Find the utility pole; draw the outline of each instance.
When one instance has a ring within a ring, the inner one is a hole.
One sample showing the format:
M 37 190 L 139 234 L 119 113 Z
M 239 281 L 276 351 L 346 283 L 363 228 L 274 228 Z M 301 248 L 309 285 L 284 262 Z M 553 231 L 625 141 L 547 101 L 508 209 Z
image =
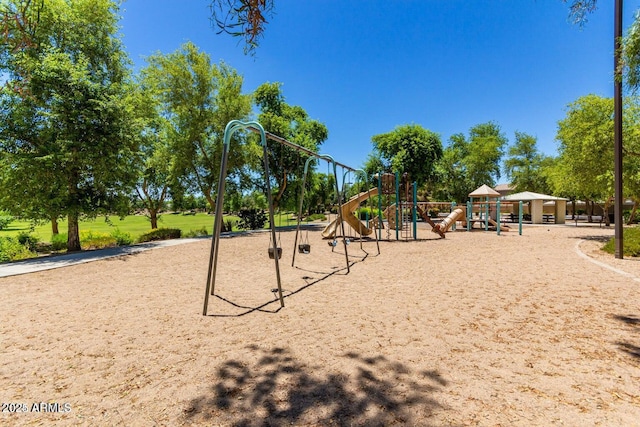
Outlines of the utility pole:
M 615 0 L 614 25 L 614 136 L 614 219 L 615 233 L 614 238 L 615 254 L 615 258 L 623 259 L 623 190 L 622 169 L 623 159 L 622 116 L 623 112 L 622 95 L 622 77 L 621 62 L 622 18 L 623 0 Z

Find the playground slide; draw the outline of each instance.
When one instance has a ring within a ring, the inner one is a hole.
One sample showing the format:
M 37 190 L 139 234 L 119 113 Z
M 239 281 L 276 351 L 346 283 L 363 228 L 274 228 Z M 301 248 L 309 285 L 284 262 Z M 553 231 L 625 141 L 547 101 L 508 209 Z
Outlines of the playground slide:
M 502 224 L 500 225 L 501 231 L 509 232 L 510 230 L 509 226 Z M 488 223 L 497 228 L 497 224 L 495 220 L 489 218 Z
M 460 219 L 464 218 L 464 210 L 460 208 L 456 208 L 458 209 L 453 210 L 449 215 L 432 229 L 440 234 L 444 233 L 449 230 L 449 229 L 454 223 Z
M 342 219 L 346 222 L 357 232 L 362 235 L 368 235 L 372 233 L 372 229 L 366 227 L 353 213 L 360 205 L 365 200 L 378 194 L 378 188 L 376 187 L 364 192 L 363 192 L 353 197 L 343 204 L 341 209 Z M 336 236 L 338 227 L 340 226 L 338 217 L 322 230 L 322 236 L 325 238 L 332 238 Z

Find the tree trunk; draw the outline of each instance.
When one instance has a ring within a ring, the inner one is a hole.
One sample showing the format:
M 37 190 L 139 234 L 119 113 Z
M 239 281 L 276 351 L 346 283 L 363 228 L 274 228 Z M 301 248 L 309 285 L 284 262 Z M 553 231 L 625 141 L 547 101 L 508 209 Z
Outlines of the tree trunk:
M 592 223 L 593 221 L 593 202 L 592 202 L 588 199 L 586 199 L 585 204 L 585 208 L 587 216 L 587 221 L 588 223 Z
M 57 235 L 59 234 L 59 230 L 58 226 L 57 217 L 52 217 L 51 220 L 52 229 L 52 233 L 53 235 Z
M 575 220 L 576 216 L 576 204 L 575 200 L 572 200 L 572 220 Z
M 213 200 L 211 192 L 203 191 L 203 195 L 204 195 L 211 208 L 211 212 L 215 212 L 215 200 Z
M 608 212 L 609 208 L 609 202 L 607 202 L 601 207 L 603 211 L 603 217 L 605 224 L 607 227 L 611 225 Z
M 155 210 L 149 210 L 149 215 L 152 229 L 156 229 L 158 228 L 157 221 L 157 210 L 153 209 Z
M 629 225 L 633 224 L 633 222 L 635 219 L 636 212 L 638 203 L 637 200 L 634 199 L 634 203 L 628 219 L 626 224 Z
M 68 216 L 68 233 L 67 248 L 67 252 L 73 252 L 81 250 L 79 233 L 78 214 L 74 213 L 70 213 Z

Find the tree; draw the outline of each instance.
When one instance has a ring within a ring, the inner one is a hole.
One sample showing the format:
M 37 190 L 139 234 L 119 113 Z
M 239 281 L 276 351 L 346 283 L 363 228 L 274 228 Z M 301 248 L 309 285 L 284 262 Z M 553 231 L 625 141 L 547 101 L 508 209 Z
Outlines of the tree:
M 464 135 L 460 133 L 452 135 L 449 140 L 449 145 L 443 151 L 443 155 L 436 164 L 435 171 L 436 178 L 432 184 L 431 193 L 437 200 L 454 201 L 458 203 L 462 203 L 466 202 L 469 193 L 476 188 L 469 180 L 466 172 L 467 168 L 465 162 L 468 155 L 469 145 Z
M 530 191 L 542 193 L 549 193 L 549 187 L 543 172 L 543 165 L 545 161 L 545 156 L 538 151 L 536 145 L 538 139 L 526 133 L 515 131 L 515 143 L 508 150 L 508 157 L 505 161 L 505 168 L 515 192 Z
M 415 181 L 420 187 L 433 177 L 435 164 L 442 155 L 442 144 L 439 135 L 416 124 L 398 126 L 389 133 L 372 136 L 372 142 L 374 146 L 374 153 L 379 153 L 379 157 L 387 172 L 394 171 L 408 173 L 411 181 Z
M 125 213 L 135 177 L 136 140 L 131 124 L 132 107 L 128 87 L 129 63 L 117 36 L 119 4 L 110 0 L 43 0 L 25 3 L 18 0 L 9 0 L 3 4 L 4 41 L 0 48 L 0 65 L 7 79 L 0 101 L 0 150 L 5 155 L 3 179 L 15 191 L 23 187 L 26 196 L 19 199 L 26 212 L 37 216 L 45 212 L 48 216 L 66 215 L 68 219 L 68 251 L 80 250 L 78 221 L 83 214 L 92 217 L 100 213 Z M 25 32 L 23 25 L 7 25 L 6 15 L 12 11 L 19 11 L 24 22 L 38 23 Z
M 493 122 L 487 122 L 470 128 L 468 140 L 463 133 L 451 135 L 449 145 L 444 149 L 442 157 L 436 166 L 437 181 L 433 185 L 433 193 L 436 198 L 442 200 L 450 200 L 462 203 L 466 201 L 470 192 L 484 184 L 491 186 L 495 185 L 496 180 L 500 178 L 500 163 L 504 147 L 507 143 L 507 139 L 501 131 L 499 125 Z
M 217 65 L 211 64 L 209 55 L 200 51 L 194 44 L 187 42 L 178 50 L 168 55 L 156 54 L 147 59 L 149 65 L 143 71 L 145 81 L 157 88 L 158 101 L 161 105 L 162 116 L 166 119 L 167 132 L 174 161 L 172 174 L 179 179 L 185 189 L 203 194 L 213 210 L 215 203 L 212 195 L 217 182 L 222 150 L 222 141 L 225 127 L 228 122 L 235 119 L 241 120 L 247 118 L 251 109 L 251 97 L 242 93 L 243 78 L 233 69 L 224 63 Z M 239 179 L 251 158 L 255 157 L 255 151 L 241 134 L 234 134 L 228 165 L 228 175 Z
M 258 87 L 254 94 L 255 103 L 261 109 L 257 119 L 263 126 L 265 130 L 312 151 L 317 152 L 322 143 L 328 138 L 328 130 L 324 124 L 316 120 L 310 119 L 306 111 L 301 107 L 287 104 L 281 90 L 281 83 L 265 83 Z M 287 191 L 290 182 L 298 180 L 302 177 L 305 163 L 307 156 L 280 143 L 270 143 L 268 152 L 270 173 L 275 183 L 273 201 L 275 207 L 286 206 L 293 209 L 297 208 L 296 202 L 300 191 Z
M 503 153 L 504 146 L 508 143 L 507 139 L 501 131 L 499 125 L 493 122 L 489 122 L 477 125 L 470 129 L 468 153 L 465 160 L 469 177 L 475 187 L 485 184 L 490 186 L 494 186 L 500 177 L 500 163 Z
M 264 31 L 267 22 L 266 17 L 272 15 L 274 7 L 274 0 L 211 0 L 210 5 L 212 20 L 218 29 L 218 34 L 224 32 L 237 37 L 244 37 L 245 41 L 245 53 L 254 53 L 259 44 L 258 41 Z
M 146 210 L 146 214 L 150 221 L 152 230 L 158 228 L 159 213 L 162 208 L 169 194 L 170 185 L 176 181 L 173 172 L 174 155 L 171 148 L 170 129 L 166 118 L 162 114 L 159 92 L 153 81 L 147 82 L 143 80 L 137 87 L 139 96 L 136 110 L 139 116 L 140 128 L 140 148 L 143 155 L 138 181 L 136 188 L 136 194 Z
M 558 132 L 556 137 L 560 144 L 559 150 L 562 168 L 559 177 L 563 180 L 571 182 L 577 197 L 593 200 L 602 204 L 603 211 L 607 212 L 612 201 L 614 192 L 613 161 L 613 99 L 600 97 L 595 95 L 586 95 L 569 105 L 566 118 L 558 122 Z M 608 216 L 606 220 L 608 225 Z

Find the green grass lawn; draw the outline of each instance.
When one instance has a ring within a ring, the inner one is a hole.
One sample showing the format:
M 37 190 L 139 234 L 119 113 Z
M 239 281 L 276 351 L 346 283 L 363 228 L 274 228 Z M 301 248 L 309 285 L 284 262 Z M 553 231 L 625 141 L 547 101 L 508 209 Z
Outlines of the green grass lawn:
M 134 239 L 151 230 L 150 221 L 143 215 L 129 215 L 121 220 L 118 216 L 110 217 L 108 223 L 104 217 L 99 217 L 94 220 L 81 221 L 79 226 L 81 232 L 91 231 L 111 234 L 116 228 L 121 232 L 130 234 Z M 183 231 L 183 235 L 191 230 L 198 230 L 204 227 L 210 235 L 213 230 L 213 215 L 198 213 L 194 215 L 170 214 L 164 214 L 160 216 L 158 223 L 159 228 L 177 228 Z M 23 232 L 29 232 L 31 228 L 31 222 L 15 220 L 6 228 L 0 231 L 0 237 L 14 237 Z M 50 242 L 52 233 L 50 222 L 42 225 L 35 226 L 32 233 L 43 242 Z M 276 215 L 274 217 L 277 226 L 297 225 L 291 214 Z M 67 233 L 67 220 L 61 220 L 58 224 L 60 233 Z M 238 222 L 238 216 L 225 216 L 224 220 L 231 219 Z
M 623 256 L 640 257 L 640 226 L 635 226 L 633 227 L 628 227 L 623 230 Z M 615 254 L 615 240 L 616 239 L 612 238 L 604 245 L 603 250 L 611 254 Z

